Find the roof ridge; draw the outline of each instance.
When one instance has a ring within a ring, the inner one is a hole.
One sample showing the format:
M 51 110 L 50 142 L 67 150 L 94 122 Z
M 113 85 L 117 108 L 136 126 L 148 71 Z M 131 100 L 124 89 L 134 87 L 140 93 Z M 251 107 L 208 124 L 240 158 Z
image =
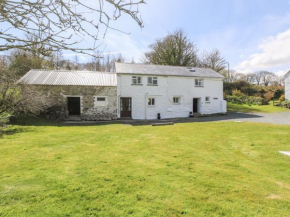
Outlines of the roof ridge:
M 126 63 L 114 62 L 117 64 L 122 64 L 133 65 L 137 65 L 152 66 L 156 66 L 165 67 L 169 67 L 184 68 L 188 68 L 203 69 L 209 69 L 214 71 L 213 69 L 205 67 L 188 66 L 181 66 L 167 65 L 153 64 L 137 63 Z
M 42 69 L 32 69 L 29 71 L 42 71 L 57 72 L 73 72 L 77 73 L 75 72 L 80 73 L 96 73 L 111 74 L 116 74 L 116 72 L 107 72 L 99 71 L 83 70 L 58 70 Z

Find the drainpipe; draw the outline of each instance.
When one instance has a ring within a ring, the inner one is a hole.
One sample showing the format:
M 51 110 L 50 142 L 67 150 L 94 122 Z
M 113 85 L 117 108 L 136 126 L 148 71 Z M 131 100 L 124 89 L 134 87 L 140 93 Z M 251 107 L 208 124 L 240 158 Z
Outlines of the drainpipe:
M 145 96 L 145 120 L 147 120 L 147 97 L 148 93 L 146 93 Z
M 117 119 L 119 115 L 119 118 L 121 118 L 120 114 L 121 110 L 120 112 L 121 109 L 120 104 L 120 99 L 121 95 L 118 95 L 117 100 Z

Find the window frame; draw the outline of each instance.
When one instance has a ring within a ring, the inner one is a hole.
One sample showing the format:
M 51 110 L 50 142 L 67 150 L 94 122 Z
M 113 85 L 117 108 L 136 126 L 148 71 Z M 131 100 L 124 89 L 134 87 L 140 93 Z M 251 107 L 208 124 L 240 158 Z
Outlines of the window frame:
M 147 100 L 147 106 L 150 107 L 156 106 L 156 101 L 154 97 L 148 97 Z
M 195 87 L 204 87 L 204 79 L 195 79 Z M 198 84 L 197 85 L 197 83 L 198 83 Z
M 147 78 L 147 85 L 150 86 L 158 86 L 158 77 L 156 76 L 150 76 L 148 77 Z M 149 82 L 149 79 L 151 79 L 151 82 Z M 154 84 L 154 81 L 156 81 L 156 84 Z
M 210 103 L 211 101 L 210 100 L 210 96 L 206 96 L 205 99 L 205 103 Z M 208 101 L 207 99 L 208 97 Z
M 142 85 L 142 76 L 132 76 L 132 85 Z M 134 83 L 134 79 L 136 82 L 137 83 Z
M 94 105 L 95 108 L 103 108 L 108 107 L 108 96 L 95 96 Z M 99 98 L 103 98 L 106 100 L 102 101 L 98 101 Z M 100 104 L 97 103 L 100 102 Z
M 173 99 L 173 104 L 176 105 L 180 105 L 181 103 L 181 97 L 179 96 L 174 96 Z M 175 102 L 175 99 L 178 99 L 178 102 Z

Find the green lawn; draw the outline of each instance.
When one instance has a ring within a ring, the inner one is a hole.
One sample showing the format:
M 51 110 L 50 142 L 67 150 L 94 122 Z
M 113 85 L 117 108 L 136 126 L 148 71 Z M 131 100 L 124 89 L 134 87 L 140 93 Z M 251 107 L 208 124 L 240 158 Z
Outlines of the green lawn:
M 255 112 L 270 113 L 277 112 L 290 111 L 290 110 L 282 107 L 277 106 L 273 106 L 272 102 L 270 102 L 270 105 L 261 105 L 263 106 L 256 105 L 240 104 L 236 104 L 228 102 L 227 105 L 228 111 L 243 112 Z
M 279 150 L 290 150 L 290 127 L 266 124 L 223 122 L 212 122 L 210 123 L 188 123 L 162 127 L 117 125 L 89 126 L 16 126 L 11 129 L 11 134 L 0 139 L 0 216 L 142 216 L 282 216 L 290 216 L 290 157 L 279 154 Z

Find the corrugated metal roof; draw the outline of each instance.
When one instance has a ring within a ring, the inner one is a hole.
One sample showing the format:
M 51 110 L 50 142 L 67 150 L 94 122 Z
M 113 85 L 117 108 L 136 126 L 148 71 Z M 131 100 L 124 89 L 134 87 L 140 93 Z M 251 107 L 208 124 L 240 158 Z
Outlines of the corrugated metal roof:
M 160 65 L 138 64 L 118 63 L 114 63 L 116 64 L 116 73 L 119 74 L 136 74 L 153 75 L 170 76 L 174 76 L 195 77 L 200 77 L 219 78 L 225 78 L 220 74 L 211 69 L 207 68 L 186 67 L 172 66 Z
M 55 70 L 31 70 L 17 82 L 21 84 L 42 85 L 67 85 L 72 86 L 76 85 L 81 86 L 117 86 L 117 79 L 115 73 L 104 72 L 82 71 L 77 71 Z

